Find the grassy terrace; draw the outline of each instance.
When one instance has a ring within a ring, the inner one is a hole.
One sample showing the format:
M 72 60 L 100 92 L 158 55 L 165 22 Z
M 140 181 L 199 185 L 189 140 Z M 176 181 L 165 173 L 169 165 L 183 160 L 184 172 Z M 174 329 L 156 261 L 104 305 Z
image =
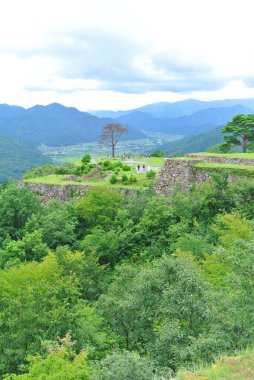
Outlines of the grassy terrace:
M 155 182 L 152 180 L 147 180 L 147 179 L 145 174 L 139 174 L 137 177 L 137 182 L 134 184 L 124 184 L 120 182 L 112 185 L 109 181 L 109 179 L 100 180 L 78 181 L 73 181 L 66 179 L 69 175 L 57 175 L 53 174 L 46 176 L 38 177 L 22 181 L 26 182 L 31 183 L 40 183 L 52 185 L 74 185 L 78 186 L 83 185 L 101 187 L 112 187 L 117 189 L 121 188 L 134 189 L 141 188 L 145 188 L 149 187 L 149 184 L 153 184 Z
M 217 157 L 230 157 L 241 158 L 250 159 L 254 159 L 254 153 L 229 153 L 225 154 L 221 153 L 214 153 L 204 152 L 201 152 L 197 153 L 191 153 L 199 156 Z
M 222 169 L 232 169 L 239 170 L 254 171 L 254 166 L 242 165 L 233 164 L 223 163 L 205 163 L 201 162 L 199 163 L 193 164 L 194 167 L 201 168 L 211 169 L 215 168 Z
M 114 167 L 114 163 L 120 162 L 118 159 L 109 161 L 111 166 L 103 166 L 103 157 L 100 161 L 97 167 L 98 171 L 92 174 L 92 171 L 86 175 L 84 172 L 80 177 L 76 176 L 77 180 L 68 179 L 74 175 L 70 174 L 42 173 L 38 172 L 37 175 L 23 179 L 24 182 L 35 183 L 39 183 L 53 185 L 74 185 L 78 186 L 83 185 L 101 187 L 112 187 L 117 189 L 122 188 L 132 189 L 143 188 L 147 188 L 156 181 L 156 178 L 147 178 L 146 173 L 142 173 L 136 172 L 137 165 L 144 165 L 154 171 L 156 174 L 164 163 L 164 158 L 150 157 L 132 157 L 131 159 L 121 163 L 123 165 L 119 167 Z M 112 175 L 113 175 L 117 178 L 117 182 L 113 184 L 109 182 Z M 80 162 L 75 162 L 74 167 L 80 167 Z M 122 177 L 129 178 L 123 182 Z M 134 178 L 136 182 L 128 180 Z

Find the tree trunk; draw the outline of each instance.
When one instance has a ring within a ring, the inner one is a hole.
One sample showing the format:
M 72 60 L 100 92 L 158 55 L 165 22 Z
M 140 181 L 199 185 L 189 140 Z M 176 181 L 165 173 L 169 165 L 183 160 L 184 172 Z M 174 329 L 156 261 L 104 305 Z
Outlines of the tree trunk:
M 115 145 L 113 131 L 112 133 L 111 142 L 112 154 L 112 158 L 116 157 L 115 156 Z
M 243 136 L 242 147 L 242 148 L 243 153 L 246 153 L 247 147 L 247 140 L 245 136 Z

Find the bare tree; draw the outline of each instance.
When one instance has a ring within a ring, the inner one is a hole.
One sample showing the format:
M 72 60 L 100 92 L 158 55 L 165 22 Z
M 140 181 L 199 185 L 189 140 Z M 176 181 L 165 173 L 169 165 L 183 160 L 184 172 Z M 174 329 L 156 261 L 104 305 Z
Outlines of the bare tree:
M 115 149 L 116 145 L 119 141 L 123 133 L 127 133 L 128 129 L 119 124 L 115 123 L 111 123 L 104 126 L 103 129 L 101 136 L 101 140 L 100 143 L 103 144 L 107 144 L 111 146 L 112 153 L 112 157 L 115 157 Z

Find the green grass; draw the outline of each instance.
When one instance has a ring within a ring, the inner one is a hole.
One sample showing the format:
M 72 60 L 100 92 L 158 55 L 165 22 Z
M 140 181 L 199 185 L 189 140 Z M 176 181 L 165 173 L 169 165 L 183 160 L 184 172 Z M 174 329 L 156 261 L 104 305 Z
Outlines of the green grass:
M 254 166 L 242 165 L 235 164 L 221 163 L 197 163 L 192 165 L 195 167 L 200 168 L 213 168 L 224 169 L 222 168 L 228 169 L 243 170 L 250 171 L 254 171 Z
M 150 157 L 151 158 L 143 157 L 133 157 L 131 163 L 121 162 L 125 165 L 129 166 L 130 170 L 126 171 L 121 167 L 116 167 L 111 170 L 107 170 L 107 167 L 103 166 L 103 164 L 100 165 L 101 170 L 101 175 L 96 174 L 92 174 L 90 178 L 80 178 L 80 181 L 67 180 L 72 174 L 66 174 L 62 175 L 58 174 L 45 175 L 43 176 L 41 175 L 35 178 L 30 178 L 25 180 L 25 182 L 36 183 L 41 183 L 53 185 L 84 185 L 102 187 L 125 188 L 132 189 L 148 187 L 155 182 L 156 179 L 149 179 L 146 177 L 146 173 L 136 173 L 135 167 L 139 164 L 145 164 L 146 166 L 150 166 L 155 167 L 159 169 L 164 163 L 164 158 Z M 126 176 L 128 177 L 132 176 L 136 178 L 138 182 L 131 182 L 123 183 L 121 180 L 122 176 Z M 118 180 L 116 184 L 111 184 L 109 180 L 112 175 L 116 176 Z M 102 158 L 97 160 L 98 162 L 109 161 L 114 162 L 114 160 L 110 160 Z M 81 163 L 77 162 L 77 167 Z M 115 159 L 115 161 L 119 161 L 119 159 Z M 114 171 L 117 170 L 117 173 Z M 89 176 L 89 173 L 86 175 Z
M 134 161 L 138 163 L 139 162 L 143 162 L 147 165 L 157 167 L 162 167 L 163 163 L 164 165 L 165 158 L 163 157 L 147 157 L 138 156 L 131 158 Z
M 123 188 L 131 189 L 144 188 L 148 188 L 151 183 L 153 184 L 155 182 L 152 180 L 148 180 L 145 174 L 139 174 L 137 177 L 137 182 L 133 184 L 129 184 L 125 185 L 120 181 L 121 176 L 118 177 L 119 181 L 115 184 L 112 185 L 109 181 L 109 179 L 99 180 L 80 181 L 80 182 L 65 179 L 70 175 L 57 175 L 53 174 L 51 175 L 24 180 L 24 182 L 33 183 L 40 183 L 52 185 L 77 185 L 75 186 L 85 185 L 95 187 L 103 187 L 118 188 L 116 189 Z M 127 174 L 131 172 L 123 172 Z
M 194 371 L 183 371 L 178 374 L 176 378 L 178 380 L 250 380 L 254 379 L 254 351 L 247 350 L 240 355 L 233 357 L 223 357 L 214 364 L 212 366 Z
M 250 159 L 254 159 L 254 153 L 225 153 L 227 154 L 219 153 L 214 153 L 204 152 L 201 152 L 197 153 L 191 153 L 199 156 L 203 156 L 220 157 L 232 157 L 241 158 Z

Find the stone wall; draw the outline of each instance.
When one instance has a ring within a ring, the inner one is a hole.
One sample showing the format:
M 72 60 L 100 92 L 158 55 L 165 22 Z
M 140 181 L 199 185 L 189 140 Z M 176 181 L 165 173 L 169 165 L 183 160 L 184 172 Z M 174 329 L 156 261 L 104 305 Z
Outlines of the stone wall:
M 200 163 L 201 160 L 187 160 L 172 158 L 166 159 L 163 167 L 159 175 L 157 183 L 155 187 L 156 192 L 161 195 L 167 195 L 172 192 L 175 187 L 179 184 L 183 191 L 187 192 L 194 183 L 200 183 L 207 182 L 211 179 L 211 175 L 209 171 L 204 168 L 195 167 L 194 164 L 196 163 Z M 228 182 L 235 182 L 239 180 L 239 178 L 244 179 L 249 179 L 249 177 L 239 176 L 229 173 L 228 178 Z
M 254 159 L 250 158 L 233 157 L 213 156 L 208 156 L 206 155 L 204 156 L 193 153 L 189 154 L 186 154 L 185 157 L 187 157 L 195 159 L 195 160 L 210 163 L 225 163 L 232 164 L 243 165 L 254 166 Z
M 53 199 L 55 199 L 62 203 L 69 201 L 74 198 L 80 197 L 87 193 L 89 186 L 83 185 L 56 185 L 37 183 L 19 182 L 19 187 L 25 187 L 34 193 L 35 193 L 39 200 L 43 202 L 43 203 L 47 203 Z
M 158 177 L 158 180 L 156 186 L 156 192 L 160 194 L 165 195 L 169 193 L 173 190 L 176 185 L 180 184 L 183 190 L 187 191 L 194 180 L 193 173 L 193 162 L 199 162 L 197 161 L 188 161 L 173 159 L 166 159 L 163 167 Z
M 25 182 L 19 181 L 19 187 L 25 187 L 34 193 L 38 198 L 41 202 L 46 203 L 50 202 L 53 199 L 55 199 L 62 203 L 72 200 L 74 198 L 79 198 L 86 194 L 91 186 L 85 185 L 56 185 L 39 183 Z M 135 189 L 129 189 L 124 187 L 119 189 L 119 193 L 125 196 L 131 195 L 137 192 Z

